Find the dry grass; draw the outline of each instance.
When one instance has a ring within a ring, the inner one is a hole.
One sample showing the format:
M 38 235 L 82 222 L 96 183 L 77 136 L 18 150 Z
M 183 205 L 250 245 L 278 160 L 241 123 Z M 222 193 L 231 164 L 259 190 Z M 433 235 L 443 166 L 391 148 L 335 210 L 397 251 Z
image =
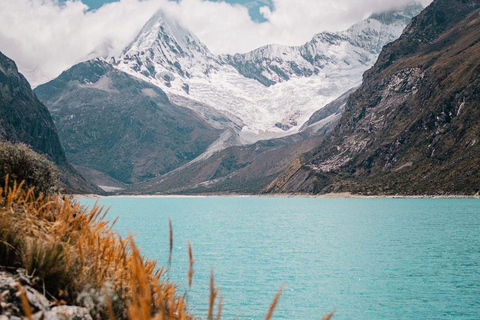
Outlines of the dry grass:
M 169 261 L 168 259 L 169 264 L 170 264 L 172 260 L 173 246 L 173 228 L 171 219 L 169 217 Z
M 194 269 L 193 268 L 194 262 L 192 246 L 190 242 L 188 240 L 188 245 L 189 261 L 188 280 L 189 288 L 191 288 L 193 280 Z
M 323 316 L 322 319 L 323 320 L 331 320 L 333 318 L 334 312 L 330 312 L 332 313 L 329 313 Z
M 20 298 L 22 305 L 23 310 L 25 315 L 28 320 L 32 320 L 32 312 L 31 307 L 28 301 L 27 296 L 22 286 L 18 283 L 18 291 L 20 294 Z
M 208 319 L 211 320 L 213 319 L 214 306 L 216 297 L 219 291 L 219 287 L 215 287 L 214 278 L 214 274 L 212 269 L 211 273 L 210 282 L 210 293 L 209 302 Z
M 282 294 L 283 293 L 284 285 L 282 285 L 279 290 L 276 294 L 272 302 L 267 314 L 265 318 L 265 320 L 270 320 L 272 317 L 275 309 Z
M 39 279 L 39 290 L 47 290 L 48 296 L 54 298 L 57 304 L 78 304 L 79 298 L 86 290 L 92 290 L 100 297 L 95 316 L 105 319 L 158 320 L 191 320 L 195 319 L 186 309 L 185 295 L 178 294 L 174 283 L 164 280 L 164 269 L 157 267 L 156 261 L 145 259 L 140 253 L 132 237 L 122 238 L 112 230 L 113 225 L 104 219 L 107 212 L 97 206 L 87 210 L 71 199 L 60 196 L 35 196 L 33 188 L 25 189 L 23 184 L 14 183 L 9 187 L 0 189 L 0 266 L 7 268 L 25 267 L 28 274 Z M 211 271 L 208 319 L 213 320 L 215 303 L 219 290 L 215 285 L 213 270 Z M 194 263 L 192 245 L 188 242 L 189 262 L 188 280 L 190 288 L 193 280 L 193 267 Z M 32 318 L 32 311 L 25 296 L 23 289 L 19 288 L 24 314 L 28 318 Z M 283 290 L 283 285 L 276 295 L 265 318 L 270 320 L 277 305 Z M 220 320 L 222 316 L 223 298 L 219 298 L 215 319 Z M 170 219 L 170 258 L 173 250 L 173 227 Z M 330 319 L 333 314 L 329 314 L 322 319 Z
M 30 275 L 40 278 L 49 294 L 58 300 L 63 300 L 73 304 L 82 291 L 92 288 L 102 295 L 107 283 L 115 296 L 105 305 L 105 316 L 113 318 L 146 319 L 194 319 L 186 310 L 184 298 L 176 293 L 176 286 L 172 283 L 162 280 L 163 269 L 157 267 L 156 262 L 142 257 L 131 237 L 123 239 L 111 229 L 113 225 L 104 220 L 106 212 L 97 206 L 88 211 L 70 199 L 59 196 L 35 196 L 32 189 L 24 190 L 23 185 L 14 183 L 12 187 L 0 188 L 0 248 L 1 264 L 8 268 L 24 267 Z M 116 305 L 112 305 L 112 300 L 116 300 Z

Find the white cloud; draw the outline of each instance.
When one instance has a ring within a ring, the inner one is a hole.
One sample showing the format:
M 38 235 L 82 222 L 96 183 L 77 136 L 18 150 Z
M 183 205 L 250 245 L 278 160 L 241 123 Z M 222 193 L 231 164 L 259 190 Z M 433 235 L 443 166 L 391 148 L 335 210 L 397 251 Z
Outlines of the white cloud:
M 96 11 L 87 11 L 87 7 L 79 1 L 68 1 L 64 6 L 53 0 L 0 0 L 0 50 L 17 62 L 21 71 L 35 84 L 51 79 L 74 64 L 92 57 L 118 54 L 136 34 L 152 14 L 161 7 L 180 18 L 214 53 L 226 53 L 245 52 L 266 44 L 273 43 L 296 45 L 306 42 L 316 33 L 326 30 L 334 31 L 344 29 L 375 11 L 381 11 L 407 4 L 410 0 L 274 0 L 274 10 L 264 7 L 260 11 L 269 21 L 260 24 L 252 21 L 245 6 L 231 5 L 224 2 L 212 2 L 201 0 L 183 0 L 178 3 L 161 0 L 123 0 L 105 5 Z M 426 6 L 432 0 L 422 0 Z
M 314 34 L 323 31 L 336 31 L 343 30 L 355 23 L 367 17 L 373 12 L 379 12 L 400 7 L 412 2 L 412 0 L 279 0 L 273 0 L 274 6 L 273 10 L 266 6 L 259 10 L 269 22 L 259 24 L 252 21 L 249 16 L 246 8 L 241 6 L 232 6 L 225 3 L 206 3 L 201 0 L 182 0 L 179 5 L 179 10 L 185 24 L 215 53 L 227 53 L 246 52 L 266 44 L 273 43 L 289 45 L 300 45 L 311 39 Z M 423 5 L 427 5 L 433 0 L 419 0 Z
M 16 61 L 20 69 L 33 84 L 37 84 L 53 78 L 69 67 L 86 59 L 119 52 L 137 33 L 145 22 L 159 7 L 159 1 L 152 1 L 140 2 L 136 0 L 123 0 L 118 3 L 108 4 L 93 12 L 87 12 L 88 7 L 80 2 L 69 1 L 63 6 L 51 0 L 0 0 L 0 51 Z

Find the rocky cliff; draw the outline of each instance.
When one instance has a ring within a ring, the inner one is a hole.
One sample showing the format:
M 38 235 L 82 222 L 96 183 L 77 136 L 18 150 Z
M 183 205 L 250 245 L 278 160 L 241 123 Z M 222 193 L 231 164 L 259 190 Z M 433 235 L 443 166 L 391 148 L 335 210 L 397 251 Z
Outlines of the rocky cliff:
M 267 188 L 266 192 L 298 192 L 321 193 L 340 191 L 370 194 L 476 194 L 480 188 L 480 60 L 480 2 L 471 0 L 436 0 L 412 21 L 398 40 L 384 47 L 374 67 L 365 73 L 361 87 L 349 97 L 346 110 L 334 132 L 312 152 L 305 154 Z
M 64 185 L 72 192 L 86 192 L 93 193 L 101 191 L 92 184 L 86 180 L 68 163 L 58 137 L 56 129 L 48 110 L 37 98 L 33 92 L 27 80 L 18 71 L 17 67 L 13 61 L 0 52 L 0 139 L 17 143 L 23 143 L 29 146 L 38 153 L 46 155 L 49 159 L 56 163 L 61 173 L 61 179 Z

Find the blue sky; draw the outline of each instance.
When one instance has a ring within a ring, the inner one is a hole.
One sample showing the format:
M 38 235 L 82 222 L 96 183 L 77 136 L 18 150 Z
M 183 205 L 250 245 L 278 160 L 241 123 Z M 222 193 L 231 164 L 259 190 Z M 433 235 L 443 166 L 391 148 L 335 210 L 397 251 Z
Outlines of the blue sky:
M 262 22 L 266 21 L 264 17 L 259 13 L 259 8 L 265 6 L 269 6 L 271 9 L 273 5 L 271 0 L 227 0 L 223 1 L 230 4 L 239 4 L 244 6 L 248 8 L 251 17 L 253 21 L 258 22 Z M 96 9 L 100 8 L 103 4 L 117 1 L 119 0 L 80 0 L 84 3 L 89 6 L 90 9 Z M 206 1 L 218 2 L 222 2 L 221 0 L 208 0 Z

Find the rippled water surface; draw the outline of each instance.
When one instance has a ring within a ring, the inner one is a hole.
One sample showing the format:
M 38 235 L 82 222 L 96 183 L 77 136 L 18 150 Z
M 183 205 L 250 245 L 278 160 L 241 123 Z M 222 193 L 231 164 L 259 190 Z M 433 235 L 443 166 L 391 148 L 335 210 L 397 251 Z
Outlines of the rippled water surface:
M 115 228 L 124 235 L 131 233 L 136 235 L 137 241 L 146 257 L 158 259 L 161 264 L 167 264 L 169 242 L 168 237 L 168 217 L 172 218 L 174 230 L 174 251 L 169 277 L 180 284 L 180 291 L 184 293 L 187 280 L 188 258 L 186 240 L 192 241 L 195 260 L 194 288 L 187 294 L 190 307 L 197 316 L 205 317 L 209 291 L 208 284 L 210 269 L 214 270 L 217 283 L 224 297 L 224 319 L 263 319 L 273 296 L 281 284 L 285 283 L 285 291 L 275 313 L 275 319 L 318 319 L 326 312 L 336 310 L 336 319 L 480 319 L 480 201 L 475 199 L 332 199 L 298 198 L 211 197 L 199 198 L 101 198 L 100 204 L 110 208 L 109 219 L 119 218 Z M 95 200 L 85 199 L 82 203 L 92 205 Z

